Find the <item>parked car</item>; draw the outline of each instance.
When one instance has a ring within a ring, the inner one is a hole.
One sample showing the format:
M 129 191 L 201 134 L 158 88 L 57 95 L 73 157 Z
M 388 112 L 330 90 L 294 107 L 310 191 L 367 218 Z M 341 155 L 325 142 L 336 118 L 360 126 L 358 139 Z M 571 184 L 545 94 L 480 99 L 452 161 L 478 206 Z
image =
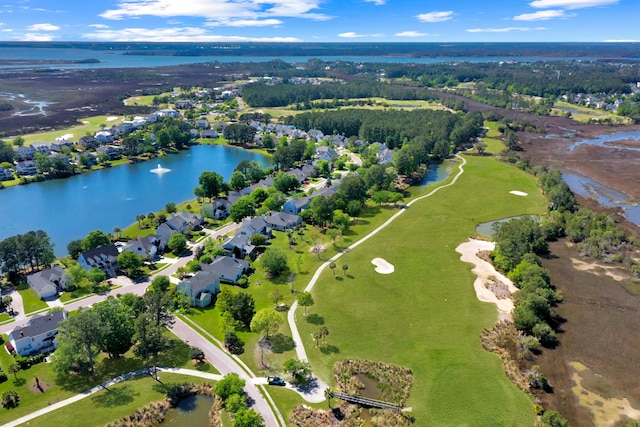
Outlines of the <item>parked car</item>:
M 277 377 L 267 377 L 268 383 L 270 385 L 280 386 L 284 386 L 287 384 L 286 383 L 283 378 Z

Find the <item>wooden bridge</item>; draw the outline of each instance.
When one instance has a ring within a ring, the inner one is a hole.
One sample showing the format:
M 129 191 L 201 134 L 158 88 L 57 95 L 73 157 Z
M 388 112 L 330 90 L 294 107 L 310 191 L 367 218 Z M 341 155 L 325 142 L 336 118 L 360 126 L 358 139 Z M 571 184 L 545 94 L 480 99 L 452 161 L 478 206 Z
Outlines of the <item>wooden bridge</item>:
M 387 402 L 355 395 L 352 395 L 338 392 L 334 392 L 334 397 L 341 399 L 350 403 L 358 404 L 363 406 L 379 408 L 384 409 L 389 409 L 398 411 L 402 410 L 402 405 L 394 404 Z

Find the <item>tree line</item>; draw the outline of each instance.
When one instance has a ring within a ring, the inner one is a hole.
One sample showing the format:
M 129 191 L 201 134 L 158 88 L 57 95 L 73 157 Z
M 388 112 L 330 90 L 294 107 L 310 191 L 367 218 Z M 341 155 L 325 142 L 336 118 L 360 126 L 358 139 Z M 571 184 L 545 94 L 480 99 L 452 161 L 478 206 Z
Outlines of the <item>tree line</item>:
M 54 245 L 45 231 L 37 230 L 9 237 L 0 242 L 0 270 L 8 274 L 10 278 L 16 276 L 20 271 L 27 270 L 33 271 L 48 265 L 56 259 L 53 251 Z

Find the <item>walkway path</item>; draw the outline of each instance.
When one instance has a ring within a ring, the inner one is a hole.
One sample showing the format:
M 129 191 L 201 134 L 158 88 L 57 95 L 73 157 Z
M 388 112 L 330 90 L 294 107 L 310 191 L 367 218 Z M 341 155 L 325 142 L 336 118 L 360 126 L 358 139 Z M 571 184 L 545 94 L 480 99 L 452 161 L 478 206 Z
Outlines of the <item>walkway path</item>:
M 365 242 L 377 234 L 389 225 L 407 210 L 401 208 L 397 213 L 364 237 L 335 255 L 320 265 L 303 292 L 310 292 L 313 288 L 324 269 L 334 262 L 346 253 Z M 287 318 L 292 334 L 298 359 L 304 361 L 308 361 L 307 354 L 296 323 L 295 312 L 298 306 L 297 301 L 292 304 L 288 314 Z M 427 194 L 416 198 L 409 202 L 407 206 L 411 206 L 415 203 L 431 196 L 442 189 L 453 186 L 464 172 L 464 166 L 467 160 L 460 156 L 456 156 L 463 161 L 459 165 L 459 171 L 450 183 L 438 187 Z

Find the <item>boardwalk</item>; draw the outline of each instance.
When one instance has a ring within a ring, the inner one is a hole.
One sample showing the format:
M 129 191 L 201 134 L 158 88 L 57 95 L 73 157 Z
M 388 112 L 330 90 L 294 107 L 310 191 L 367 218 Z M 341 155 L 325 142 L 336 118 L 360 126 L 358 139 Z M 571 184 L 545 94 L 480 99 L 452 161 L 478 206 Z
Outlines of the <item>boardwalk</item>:
M 368 407 L 372 407 L 384 409 L 390 409 L 398 411 L 402 410 L 402 405 L 394 404 L 387 402 L 382 401 L 368 398 L 356 395 L 352 395 L 338 392 L 334 392 L 334 397 L 341 399 L 350 403 L 357 404 Z

